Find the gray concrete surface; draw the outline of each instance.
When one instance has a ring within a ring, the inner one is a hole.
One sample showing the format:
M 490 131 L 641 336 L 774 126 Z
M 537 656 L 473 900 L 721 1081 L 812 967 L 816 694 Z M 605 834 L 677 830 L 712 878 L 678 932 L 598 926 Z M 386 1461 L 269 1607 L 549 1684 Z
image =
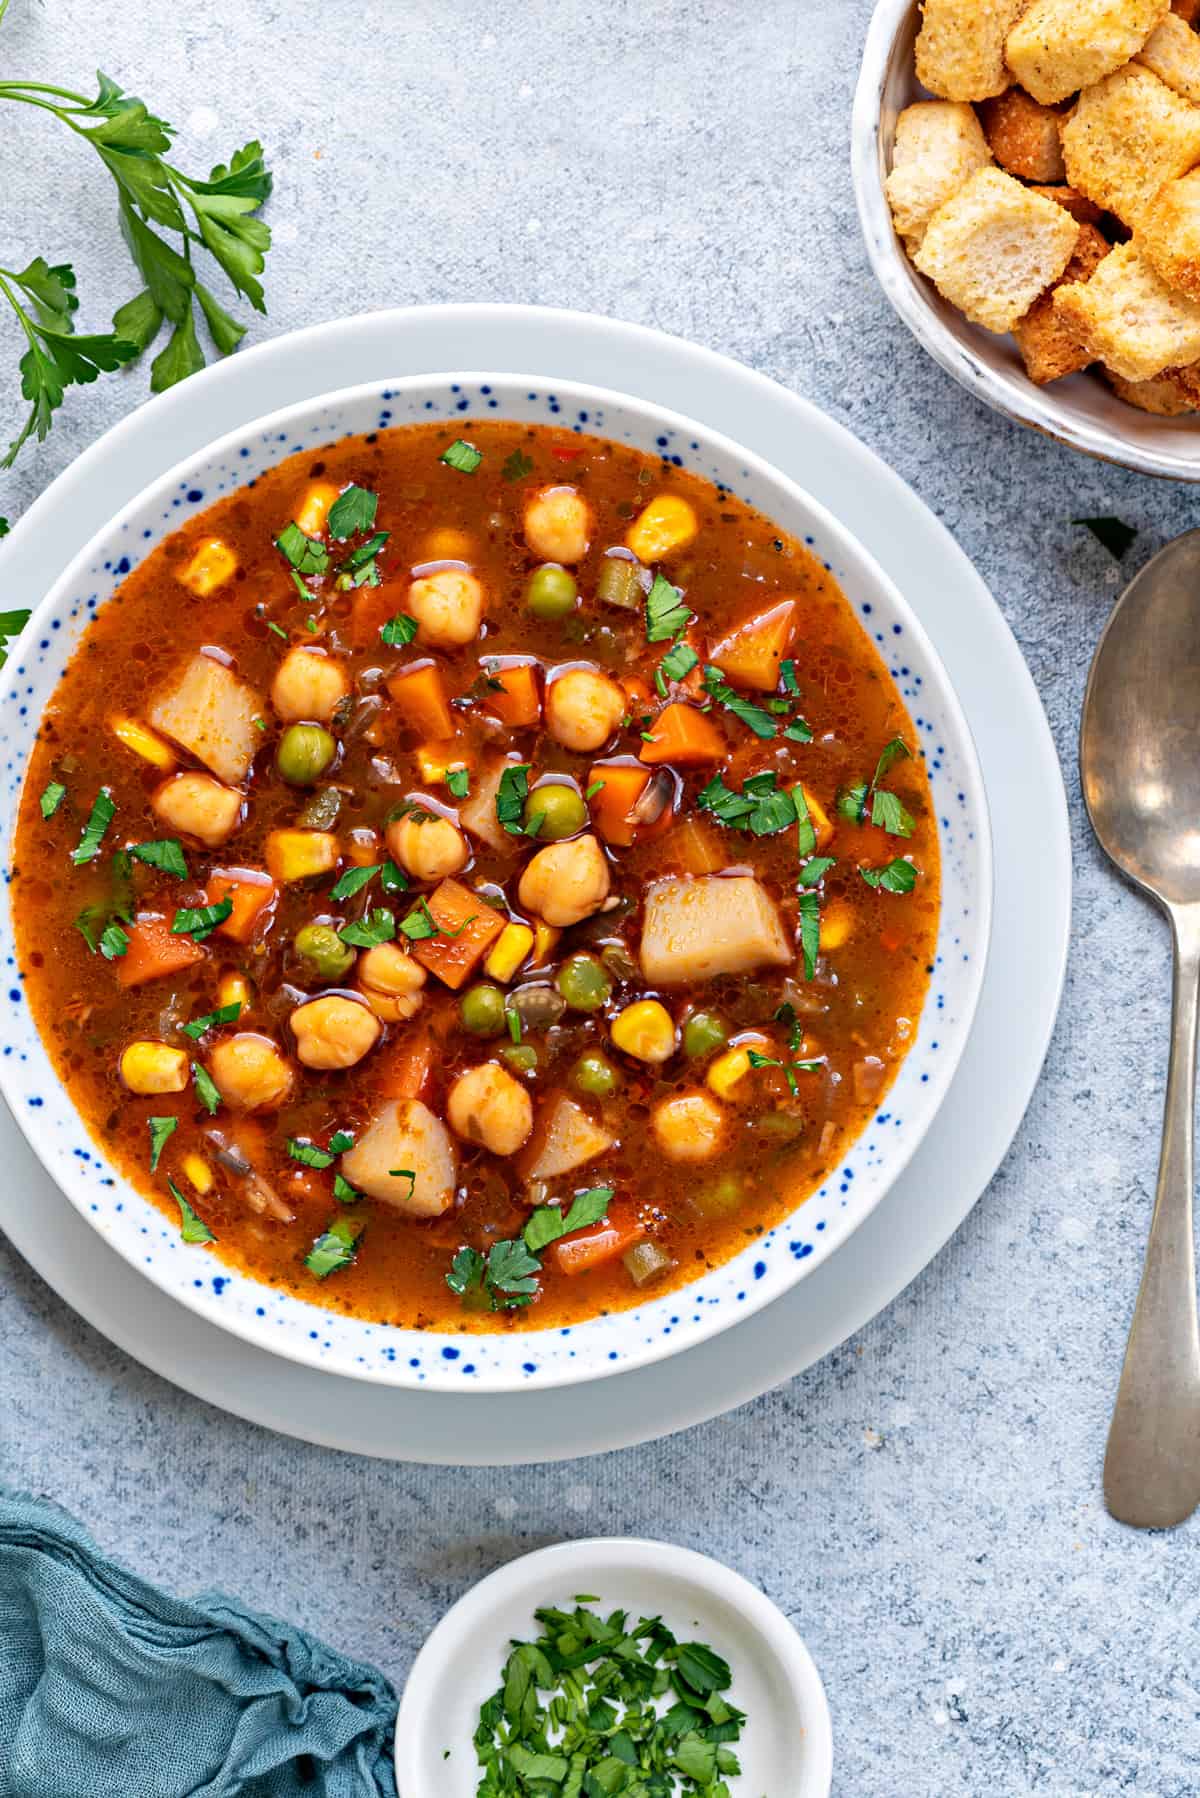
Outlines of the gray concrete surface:
M 1140 529 L 1127 569 L 1197 517 L 1194 492 L 1090 463 L 990 415 L 922 356 L 875 289 L 857 232 L 847 162 L 848 115 L 868 2 L 645 0 L 438 0 L 172 5 L 16 0 L 0 31 L 0 71 L 77 86 L 99 63 L 178 124 L 180 162 L 197 167 L 259 133 L 277 174 L 268 317 L 251 339 L 369 307 L 454 298 L 569 304 L 664 327 L 740 358 L 818 401 L 887 457 L 952 529 L 988 579 L 1022 643 L 1054 727 L 1072 798 L 1078 883 L 1075 942 L 1065 1003 L 1041 1088 L 1001 1174 L 946 1252 L 883 1317 L 807 1376 L 726 1419 L 657 1446 L 568 1466 L 490 1473 L 391 1468 L 288 1442 L 222 1416 L 131 1364 L 74 1317 L 0 1244 L 0 1437 L 6 1479 L 59 1497 L 138 1570 L 183 1591 L 214 1583 L 308 1624 L 401 1679 L 427 1628 L 468 1582 L 522 1549 L 579 1532 L 660 1533 L 727 1558 L 780 1601 L 807 1637 L 827 1680 L 836 1728 L 838 1798 L 1186 1797 L 1200 1792 L 1198 1521 L 1168 1535 L 1137 1537 L 1106 1519 L 1097 1488 L 1104 1432 L 1142 1252 L 1156 1153 L 1168 999 L 1167 939 L 1148 909 L 1101 864 L 1078 805 L 1073 741 L 1088 658 L 1121 576 L 1071 517 L 1116 512 Z M 117 250 L 107 178 L 52 120 L 4 107 L 0 261 L 74 258 L 87 321 L 103 321 L 132 286 Z M 13 515 L 144 392 L 141 372 L 72 397 L 50 441 L 0 480 L 0 511 Z M 16 335 L 0 317 L 0 424 L 15 418 Z

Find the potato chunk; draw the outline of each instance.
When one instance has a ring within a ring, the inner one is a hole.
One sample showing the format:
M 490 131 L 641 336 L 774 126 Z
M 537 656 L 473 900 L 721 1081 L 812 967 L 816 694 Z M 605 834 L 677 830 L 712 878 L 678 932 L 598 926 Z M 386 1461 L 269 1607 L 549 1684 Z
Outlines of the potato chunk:
M 146 715 L 152 726 L 182 746 L 225 782 L 236 785 L 244 780 L 262 737 L 254 722 L 262 710 L 262 698 L 229 668 L 211 656 L 200 653 L 192 658 L 174 684 L 159 692 Z
M 646 898 L 640 954 L 643 975 L 650 986 L 668 986 L 703 981 L 725 973 L 738 973 L 764 966 L 783 966 L 794 960 L 794 949 L 786 935 L 772 899 L 757 879 L 751 876 L 706 876 L 698 878 L 668 878 L 653 883 Z
M 549 1100 L 542 1108 L 535 1123 L 533 1136 L 522 1162 L 522 1172 L 527 1180 L 557 1179 L 605 1152 L 615 1140 L 610 1132 L 592 1118 L 583 1107 L 560 1093 Z
M 341 1166 L 346 1180 L 369 1196 L 387 1203 L 409 1217 L 433 1217 L 444 1213 L 453 1202 L 457 1173 L 456 1152 L 448 1130 L 432 1111 L 418 1100 L 396 1100 L 382 1106 L 353 1148 L 344 1154 Z

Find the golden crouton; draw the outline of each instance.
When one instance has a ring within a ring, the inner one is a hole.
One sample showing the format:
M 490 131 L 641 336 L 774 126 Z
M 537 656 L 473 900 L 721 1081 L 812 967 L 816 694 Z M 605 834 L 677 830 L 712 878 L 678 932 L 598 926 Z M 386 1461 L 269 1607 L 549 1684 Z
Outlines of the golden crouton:
M 1006 40 L 1005 52 L 1008 65 L 1018 82 L 1043 104 L 1053 104 L 1089 87 L 1129 62 L 1169 10 L 1169 0 L 1035 0 L 1014 25 Z
M 1098 224 L 1102 216 L 1102 209 L 1076 190 L 1066 185 L 1036 185 L 1030 190 L 1058 203 L 1080 223 Z
M 1062 207 L 1039 196 L 999 168 L 982 169 L 933 216 L 913 261 L 935 284 L 944 297 L 972 321 L 996 333 L 1007 332 L 1063 272 L 1075 246 L 1079 226 Z
M 1168 286 L 1178 289 L 1193 299 L 1200 300 L 1200 170 L 1194 170 L 1180 178 L 1166 182 L 1143 212 L 1138 235 L 1139 248 Z
M 1133 242 L 1114 246 L 1086 283 L 1062 284 L 1053 294 L 1054 309 L 1091 355 L 1128 381 L 1144 381 L 1161 374 L 1164 369 L 1200 359 L 1200 305 L 1167 287 Z
M 1173 90 L 1195 104 L 1200 104 L 1200 36 L 1176 14 L 1169 14 L 1152 33 L 1134 60 L 1148 68 Z
M 969 104 L 939 100 L 914 104 L 901 112 L 897 121 L 890 174 L 885 185 L 897 230 L 907 240 L 910 251 L 916 247 L 932 214 L 980 168 L 990 165 L 991 157 L 978 120 Z
M 1117 396 L 1141 410 L 1161 417 L 1176 417 L 1197 410 L 1200 401 L 1178 377 L 1178 371 L 1168 369 L 1156 378 L 1135 382 L 1126 380 L 1108 368 L 1104 373 Z
M 990 150 L 997 163 L 1012 174 L 1032 182 L 1053 183 L 1064 181 L 1065 173 L 1059 131 L 1060 120 L 1057 112 L 1040 104 L 1019 88 L 1012 88 L 1002 95 L 983 102 L 979 108 L 979 114 Z
M 1132 228 L 1138 225 L 1146 205 L 1164 183 L 1187 172 L 1200 158 L 1200 108 L 1181 98 L 1148 69 L 1133 63 L 1082 93 L 1074 111 L 1061 130 L 1068 182 Z
M 1037 300 L 1026 315 L 1012 329 L 1031 381 L 1040 386 L 1090 366 L 1093 357 L 1067 324 L 1054 310 L 1052 289 Z M 1087 282 L 1110 249 L 1108 242 L 1093 225 L 1080 225 L 1075 249 L 1061 278 L 1062 282 Z
M 921 29 L 915 45 L 917 77 L 929 91 L 945 99 L 961 101 L 982 100 L 1001 93 L 1012 83 L 1004 59 L 1005 38 L 1029 0 L 925 0 Z
M 1163 371 L 1162 380 L 1172 382 L 1180 392 L 1188 397 L 1196 407 L 1200 407 L 1200 361 L 1173 367 Z
M 1171 0 L 1171 12 L 1182 19 L 1187 25 L 1194 25 L 1200 13 L 1200 0 Z

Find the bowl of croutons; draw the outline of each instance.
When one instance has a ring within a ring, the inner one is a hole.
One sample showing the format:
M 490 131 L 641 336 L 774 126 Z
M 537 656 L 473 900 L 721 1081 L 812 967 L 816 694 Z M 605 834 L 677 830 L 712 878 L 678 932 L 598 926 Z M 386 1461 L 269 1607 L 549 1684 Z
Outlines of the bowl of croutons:
M 931 355 L 967 388 L 999 411 L 1087 453 L 1148 473 L 1200 481 L 1200 0 L 923 0 L 880 0 L 871 22 L 855 103 L 852 155 L 857 202 L 871 263 L 895 310 Z

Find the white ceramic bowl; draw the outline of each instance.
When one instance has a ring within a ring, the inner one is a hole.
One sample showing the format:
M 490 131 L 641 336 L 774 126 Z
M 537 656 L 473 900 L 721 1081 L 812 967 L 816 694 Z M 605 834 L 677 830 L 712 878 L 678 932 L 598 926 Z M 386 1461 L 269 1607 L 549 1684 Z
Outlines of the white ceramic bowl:
M 852 170 L 857 206 L 871 264 L 888 300 L 922 346 L 960 384 L 1001 413 L 1075 449 L 1144 473 L 1200 482 L 1200 414 L 1171 419 L 1145 413 L 1120 400 L 1098 374 L 1081 373 L 1039 389 L 1027 376 L 1014 339 L 988 332 L 968 322 L 911 263 L 895 231 L 884 190 L 897 117 L 910 103 L 929 96 L 917 81 L 913 51 L 919 24 L 917 0 L 878 0 L 868 31 L 854 103 L 851 144 Z
M 173 468 L 129 505 L 83 550 L 45 597 L 8 592 L 7 604 L 41 602 L 5 670 L 0 695 L 0 840 L 9 845 L 23 772 L 41 711 L 93 613 L 120 584 L 130 567 L 194 513 L 285 457 L 352 433 L 442 417 L 464 423 L 472 413 L 570 426 L 631 443 L 726 484 L 809 545 L 832 569 L 886 659 L 913 714 L 939 818 L 943 884 L 937 962 L 915 1042 L 878 1114 L 816 1194 L 751 1248 L 689 1287 L 572 1328 L 466 1336 L 374 1326 L 309 1304 L 218 1263 L 212 1252 L 183 1244 L 174 1225 L 116 1173 L 86 1130 L 42 1047 L 24 997 L 7 906 L 0 917 L 0 952 L 9 973 L 0 1059 L 0 1088 L 36 1152 L 83 1217 L 148 1278 L 219 1326 L 279 1354 L 350 1377 L 449 1391 L 516 1390 L 588 1380 L 671 1355 L 726 1327 L 788 1289 L 835 1250 L 874 1207 L 913 1153 L 946 1093 L 969 1032 L 984 972 L 991 911 L 991 851 L 985 795 L 970 733 L 936 652 L 899 592 L 863 548 L 810 496 L 751 453 L 678 414 L 598 388 L 510 375 L 416 375 L 310 400 L 239 430 Z
M 660 1541 L 597 1538 L 539 1550 L 501 1568 L 467 1593 L 432 1632 L 414 1663 L 401 1701 L 396 1730 L 397 1798 L 474 1798 L 480 1776 L 471 1742 L 482 1702 L 497 1688 L 512 1638 L 531 1640 L 541 1631 L 533 1613 L 542 1605 L 571 1609 L 576 1594 L 594 1594 L 600 1614 L 623 1608 L 634 1618 L 659 1615 L 680 1640 L 701 1640 L 728 1661 L 734 1677 L 728 1697 L 748 1718 L 736 1751 L 744 1771 L 735 1784 L 749 1798 L 829 1798 L 832 1773 L 832 1744 L 829 1710 L 821 1680 L 807 1648 L 787 1618 L 758 1588 L 710 1557 Z

